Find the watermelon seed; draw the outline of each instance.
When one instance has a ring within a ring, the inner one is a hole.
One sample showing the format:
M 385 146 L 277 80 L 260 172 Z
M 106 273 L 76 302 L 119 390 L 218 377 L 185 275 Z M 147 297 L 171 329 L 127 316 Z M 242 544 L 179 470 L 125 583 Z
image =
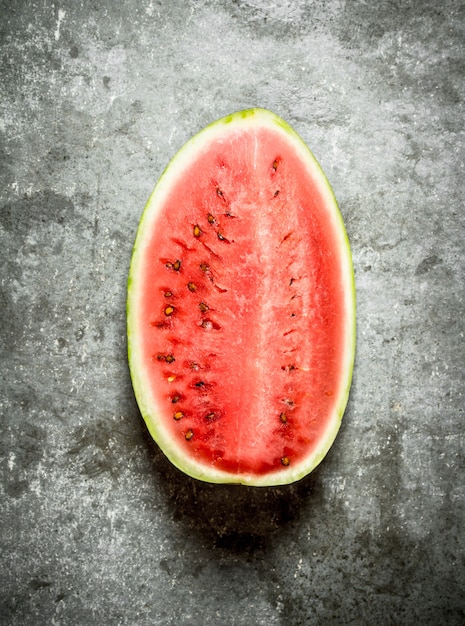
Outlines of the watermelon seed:
M 198 238 L 203 233 L 197 223 L 193 229 L 193 233 L 194 237 Z
M 205 273 L 209 272 L 210 271 L 210 267 L 205 263 L 201 263 L 200 266 L 201 271 Z
M 209 421 L 213 421 L 215 418 L 215 413 L 213 412 L 209 412 L 205 417 L 205 419 Z
M 191 430 L 193 429 L 189 429 L 185 434 L 185 439 L 189 441 L 190 440 L 193 438 L 194 434 L 195 433 Z
M 283 424 L 287 423 L 287 417 L 285 413 L 283 411 L 280 415 L 280 420 Z
M 295 280 L 295 278 L 291 278 L 289 284 L 289 286 L 293 286 L 292 285 Z
M 175 359 L 173 355 L 172 354 L 166 355 L 162 354 L 158 354 L 157 357 L 156 357 L 158 361 L 164 361 L 168 363 L 171 363 L 175 361 Z
M 166 291 L 164 294 L 165 297 L 172 297 L 173 295 L 174 294 L 170 291 Z
M 281 459 L 281 464 L 284 466 L 289 466 L 290 462 L 290 461 L 289 457 L 285 456 L 284 455 Z
M 212 224 L 216 223 L 215 217 L 210 213 L 208 213 L 207 218 L 207 219 L 210 224 Z
M 273 170 L 276 171 L 278 167 L 279 163 L 278 159 L 275 159 L 272 165 Z
M 216 330 L 220 330 L 221 326 L 217 323 L 209 319 L 203 319 L 201 323 L 201 327 L 208 331 L 212 330 L 212 329 Z
M 229 243 L 229 240 L 226 239 L 222 233 L 218 232 L 217 231 L 217 236 L 219 240 L 224 241 L 228 243 Z
M 183 416 L 184 418 L 184 413 L 181 411 L 176 411 L 173 416 L 173 418 L 176 420 L 180 420 Z
M 179 402 L 180 398 L 181 397 L 177 394 L 171 397 L 171 401 L 172 403 L 176 403 Z
M 187 285 L 189 291 L 194 292 L 197 290 L 197 286 L 193 282 L 189 282 Z
M 164 310 L 164 314 L 167 316 L 171 316 L 174 312 L 174 307 L 172 306 L 167 306 Z
M 288 372 L 296 369 L 296 366 L 293 364 L 288 364 L 290 365 L 282 366 L 281 365 L 281 369 Z
M 280 191 L 281 190 L 276 190 L 274 193 L 274 197 L 277 197 L 279 195 Z
M 168 375 L 167 381 L 170 382 L 170 383 L 175 381 L 176 379 L 176 375 L 170 375 L 169 377 Z
M 224 194 L 220 188 L 218 186 L 216 189 L 216 192 L 218 196 L 219 197 L 224 200 Z
M 202 313 L 206 313 L 205 312 L 210 309 L 209 308 L 207 304 L 203 302 L 200 302 L 199 305 L 200 310 Z
M 165 263 L 165 265 L 168 269 L 172 269 L 176 271 L 179 271 L 181 266 L 181 260 L 177 259 L 174 263 L 170 262 Z

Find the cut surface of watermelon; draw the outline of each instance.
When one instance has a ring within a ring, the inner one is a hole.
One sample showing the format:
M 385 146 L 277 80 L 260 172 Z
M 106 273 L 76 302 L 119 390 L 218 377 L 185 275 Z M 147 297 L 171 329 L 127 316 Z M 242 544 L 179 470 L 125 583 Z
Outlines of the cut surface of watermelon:
M 235 113 L 206 127 L 180 150 L 163 173 L 144 210 L 136 238 L 129 275 L 127 309 L 129 362 L 136 398 L 151 435 L 174 465 L 193 477 L 209 482 L 275 485 L 294 482 L 310 472 L 324 457 L 337 434 L 348 397 L 354 360 L 355 338 L 355 290 L 349 243 L 335 197 L 317 161 L 298 135 L 279 116 L 261 108 Z

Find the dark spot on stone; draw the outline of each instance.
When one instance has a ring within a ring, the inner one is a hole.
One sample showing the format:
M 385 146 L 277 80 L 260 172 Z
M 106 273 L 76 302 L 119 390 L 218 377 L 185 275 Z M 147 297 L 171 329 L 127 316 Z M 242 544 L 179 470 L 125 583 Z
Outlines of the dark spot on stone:
M 76 330 L 74 334 L 77 341 L 81 341 L 83 338 L 85 334 L 85 328 L 82 326 Z
M 109 76 L 104 76 L 102 80 L 103 84 L 106 89 L 109 89 L 109 86 L 111 79 Z
M 64 338 L 60 337 L 57 340 L 58 346 L 61 350 L 62 349 L 67 345 L 67 341 Z
M 143 113 L 144 109 L 143 103 L 141 100 L 137 99 L 131 103 L 131 107 L 135 113 Z
M 105 332 L 104 327 L 98 327 L 92 336 L 94 341 L 99 342 L 103 341 L 105 337 Z
M 35 231 L 42 225 L 47 225 L 52 222 L 62 225 L 70 223 L 75 216 L 75 209 L 74 205 L 69 198 L 50 191 L 44 191 L 31 195 L 25 195 L 21 199 L 7 203 L 0 208 L 0 223 L 5 229 L 15 235 L 19 235 L 22 238 L 27 232 Z
M 79 48 L 75 45 L 70 48 L 69 53 L 70 58 L 74 58 L 72 59 L 78 58 L 79 54 Z
M 34 578 L 30 580 L 29 585 L 30 588 L 35 591 L 46 588 L 50 587 L 52 584 L 50 581 L 37 578 Z
M 52 251 L 55 256 L 60 256 L 63 251 L 63 242 L 62 240 L 58 240 L 55 244 L 52 249 Z
M 29 482 L 24 476 L 26 471 L 28 476 L 33 475 L 35 467 L 42 461 L 47 444 L 47 437 L 45 429 L 34 424 L 27 422 L 22 415 L 30 405 L 37 406 L 39 400 L 33 389 L 29 389 L 27 385 L 23 384 L 17 388 L 12 386 L 9 390 L 9 396 L 15 408 L 14 415 L 14 420 L 9 428 L 5 430 L 4 434 L 0 442 L 0 458 L 9 459 L 12 450 L 14 453 L 12 467 L 5 476 L 4 487 L 5 493 L 12 498 L 18 499 L 28 490 Z
M 25 480 L 14 480 L 6 482 L 4 488 L 6 495 L 14 499 L 20 498 L 25 491 L 26 493 L 28 486 L 28 482 Z
M 415 276 L 420 276 L 425 274 L 429 272 L 432 268 L 441 263 L 442 263 L 442 259 L 441 259 L 436 255 L 430 255 L 421 261 L 417 267 L 415 271 Z
M 109 417 L 77 427 L 71 435 L 69 449 L 68 447 L 69 462 L 76 465 L 79 472 L 87 477 L 92 478 L 105 474 L 117 479 L 127 459 L 127 452 L 135 443 L 134 438 L 138 435 L 121 416 Z
M 57 594 L 55 598 L 55 603 L 57 603 L 63 600 L 67 597 L 67 594 L 65 592 L 61 592 Z
M 69 160 L 70 156 L 69 154 L 64 146 L 57 145 L 51 148 L 48 153 L 48 158 L 51 163 L 50 170 L 52 172 L 54 171 L 55 163 L 58 162 L 65 161 Z

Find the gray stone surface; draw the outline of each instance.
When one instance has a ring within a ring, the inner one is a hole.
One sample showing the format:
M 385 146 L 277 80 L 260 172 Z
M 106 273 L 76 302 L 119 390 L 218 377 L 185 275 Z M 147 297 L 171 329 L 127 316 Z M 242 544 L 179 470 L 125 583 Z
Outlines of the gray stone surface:
M 265 0 L 1 1 L 1 57 L 1 378 L 1 518 L 0 623 L 11 625 L 213 625 L 244 626 L 464 624 L 465 518 L 464 399 L 464 180 L 465 4 L 459 1 Z M 126 360 L 125 325 L 125 285 L 132 245 L 142 208 L 167 161 L 191 135 L 218 117 L 251 105 L 270 108 L 290 122 L 315 152 L 335 189 L 352 243 L 358 296 L 358 347 L 352 394 L 339 437 L 324 463 L 309 477 L 291 487 L 259 490 L 197 483 L 176 471 L 151 442 L 134 401 Z

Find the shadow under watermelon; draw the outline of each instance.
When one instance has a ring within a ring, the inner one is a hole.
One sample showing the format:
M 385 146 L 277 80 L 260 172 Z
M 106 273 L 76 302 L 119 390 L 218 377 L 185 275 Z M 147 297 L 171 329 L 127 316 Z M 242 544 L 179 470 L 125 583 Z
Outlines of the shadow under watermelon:
M 322 492 L 319 467 L 303 479 L 290 485 L 271 487 L 252 487 L 240 485 L 212 484 L 196 480 L 184 474 L 171 464 L 148 434 L 146 436 L 147 444 L 153 453 L 154 471 L 158 475 L 157 486 L 162 489 L 173 521 L 187 527 L 188 533 L 200 536 L 204 544 L 236 554 L 250 554 L 264 550 L 274 541 L 278 540 L 279 536 L 287 526 L 297 524 L 300 517 L 310 506 L 322 501 Z

